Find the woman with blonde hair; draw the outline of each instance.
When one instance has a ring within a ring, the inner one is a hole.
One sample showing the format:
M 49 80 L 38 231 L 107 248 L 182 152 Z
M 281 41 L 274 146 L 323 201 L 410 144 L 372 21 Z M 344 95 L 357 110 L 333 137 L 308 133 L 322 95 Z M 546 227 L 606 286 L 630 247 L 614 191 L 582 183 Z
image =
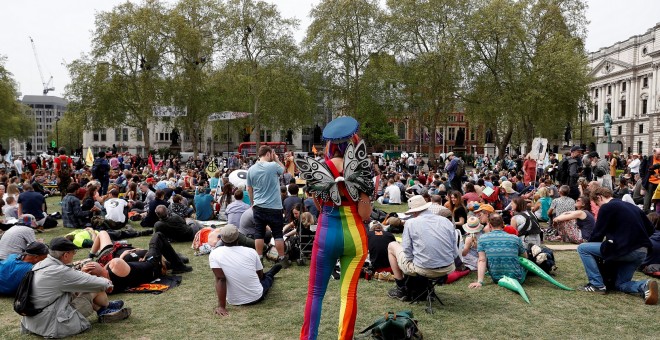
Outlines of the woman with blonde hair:
M 542 187 L 537 190 L 536 196 L 538 196 L 537 200 L 535 196 L 536 203 L 533 205 L 532 210 L 537 218 L 537 219 L 545 222 L 549 221 L 548 211 L 550 207 L 553 198 L 549 196 L 548 188 Z

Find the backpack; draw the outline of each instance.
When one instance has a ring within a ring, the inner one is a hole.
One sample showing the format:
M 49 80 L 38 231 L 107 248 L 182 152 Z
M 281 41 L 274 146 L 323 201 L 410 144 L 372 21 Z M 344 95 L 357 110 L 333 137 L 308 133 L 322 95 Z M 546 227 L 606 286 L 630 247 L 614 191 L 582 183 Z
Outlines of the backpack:
M 522 228 L 519 232 L 519 236 L 523 236 L 539 234 L 541 233 L 541 229 L 538 221 L 535 215 L 528 211 L 524 211 L 519 214 L 524 216 L 526 220 Z
M 457 176 L 460 180 L 465 174 L 465 163 L 462 159 L 458 159 L 457 167 L 456 169 L 455 176 Z
M 34 277 L 34 272 L 42 269 L 47 267 L 43 267 L 36 270 L 31 270 L 26 273 L 23 277 L 17 289 L 13 305 L 14 311 L 20 315 L 25 316 L 35 316 L 42 312 L 46 308 L 54 303 L 58 299 L 56 299 L 44 307 L 42 308 L 35 308 L 33 304 L 31 298 L 32 292 L 32 285 Z
M 68 162 L 69 158 L 65 156 L 63 160 L 61 156 L 57 158 L 59 158 L 60 162 L 59 166 L 58 175 L 61 178 L 71 178 L 72 173 L 70 164 Z
M 413 311 L 401 311 L 394 313 L 390 311 L 382 317 L 378 319 L 371 325 L 359 333 L 363 334 L 370 331 L 370 338 L 375 339 L 397 339 L 423 339 L 423 336 L 418 327 L 417 320 L 413 319 Z

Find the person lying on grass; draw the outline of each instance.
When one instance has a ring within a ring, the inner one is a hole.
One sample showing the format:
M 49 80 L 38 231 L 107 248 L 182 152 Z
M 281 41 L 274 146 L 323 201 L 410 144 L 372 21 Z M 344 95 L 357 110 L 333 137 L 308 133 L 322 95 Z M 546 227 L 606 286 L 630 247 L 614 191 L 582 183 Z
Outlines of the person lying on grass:
M 122 292 L 129 288 L 136 287 L 142 284 L 150 282 L 164 274 L 162 262 L 163 258 L 169 262 L 173 274 L 188 272 L 193 271 L 192 267 L 185 265 L 162 233 L 156 232 L 152 237 L 149 243 L 149 249 L 141 260 L 128 262 L 122 258 L 114 258 L 104 266 L 95 262 L 91 262 L 84 265 L 82 271 L 97 276 L 106 278 L 112 281 L 115 287 L 113 292 Z

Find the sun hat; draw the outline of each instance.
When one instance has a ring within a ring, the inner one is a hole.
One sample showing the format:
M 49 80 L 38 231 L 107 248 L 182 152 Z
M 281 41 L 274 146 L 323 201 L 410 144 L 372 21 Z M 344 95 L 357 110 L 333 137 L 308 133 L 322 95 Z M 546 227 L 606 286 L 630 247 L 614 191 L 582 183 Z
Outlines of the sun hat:
M 430 202 L 426 202 L 426 201 L 423 196 L 419 195 L 416 195 L 408 199 L 408 202 L 409 210 L 404 213 L 408 214 L 412 214 L 411 213 L 424 211 L 430 207 L 432 203 Z
M 500 186 L 500 187 L 506 191 L 506 193 L 512 194 L 510 193 L 515 193 L 515 190 L 512 189 L 512 182 L 508 181 L 503 181 Z
M 235 242 L 238 238 L 239 234 L 239 232 L 236 226 L 232 224 L 227 224 L 227 225 L 221 228 L 219 235 L 223 243 L 231 243 Z
M 359 125 L 358 121 L 351 117 L 347 116 L 343 116 L 335 119 L 328 123 L 323 130 L 322 136 L 324 140 L 333 142 L 338 143 L 346 141 L 351 137 L 358 131 Z
M 478 209 L 474 211 L 475 213 L 483 211 L 485 211 L 489 213 L 493 213 L 495 211 L 491 204 L 483 204 L 481 205 L 480 205 L 479 209 Z
M 479 218 L 477 216 L 471 215 L 467 220 L 467 221 L 462 227 L 466 233 L 476 233 L 481 231 L 484 227 L 484 226 L 480 224 Z

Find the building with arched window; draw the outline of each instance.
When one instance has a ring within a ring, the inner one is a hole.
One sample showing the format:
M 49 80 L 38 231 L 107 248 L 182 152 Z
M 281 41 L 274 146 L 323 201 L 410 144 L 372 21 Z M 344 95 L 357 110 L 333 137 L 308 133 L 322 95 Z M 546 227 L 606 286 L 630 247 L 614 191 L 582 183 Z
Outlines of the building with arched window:
M 600 49 L 589 54 L 590 75 L 594 78 L 589 91 L 592 106 L 586 113 L 585 119 L 591 123 L 591 134 L 598 144 L 606 141 L 603 121 L 605 109 L 609 110 L 612 120 L 612 143 L 621 143 L 624 153 L 635 152 L 648 155 L 654 147 L 660 147 L 660 82 L 658 81 L 660 64 L 660 22 L 645 33 Z

